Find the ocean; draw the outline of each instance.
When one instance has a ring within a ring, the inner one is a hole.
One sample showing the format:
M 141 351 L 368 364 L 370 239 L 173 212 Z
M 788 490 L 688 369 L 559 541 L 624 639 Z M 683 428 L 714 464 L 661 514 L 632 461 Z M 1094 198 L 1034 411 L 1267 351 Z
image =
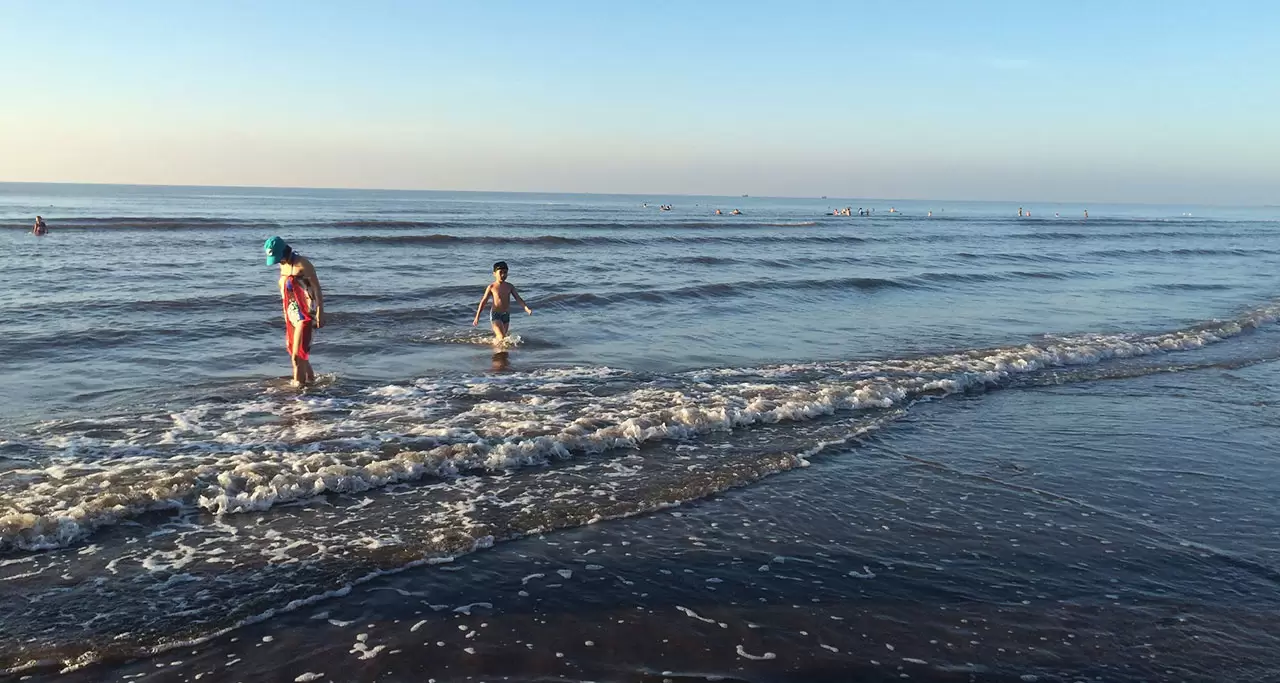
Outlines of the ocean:
M 276 681 L 1144 681 L 1280 681 L 1280 410 L 1273 393 L 1280 380 L 1280 208 L 916 201 L 9 184 L 0 184 L 0 672 L 17 680 Z M 279 234 L 316 265 L 327 310 L 312 351 L 318 385 L 292 389 L 274 268 L 263 264 L 262 241 Z M 496 350 L 471 317 L 499 259 L 534 312 L 512 315 L 513 344 Z M 28 234 L 37 213 L 50 225 L 47 237 Z

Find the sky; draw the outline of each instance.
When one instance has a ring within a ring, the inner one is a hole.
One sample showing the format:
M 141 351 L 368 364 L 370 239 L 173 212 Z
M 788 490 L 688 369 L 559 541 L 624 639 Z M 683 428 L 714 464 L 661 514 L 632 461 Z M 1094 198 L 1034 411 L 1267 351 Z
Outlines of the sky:
M 1280 3 L 1223 1 L 815 2 L 389 1 L 2 0 L 0 9 L 0 181 L 527 191 L 1016 200 L 1280 204 L 1280 42 Z

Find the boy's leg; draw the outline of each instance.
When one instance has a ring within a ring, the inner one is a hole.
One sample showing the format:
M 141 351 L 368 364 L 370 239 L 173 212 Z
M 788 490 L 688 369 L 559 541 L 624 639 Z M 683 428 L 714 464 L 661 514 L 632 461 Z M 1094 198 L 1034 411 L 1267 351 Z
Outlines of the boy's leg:
M 309 321 L 294 326 L 291 353 L 293 364 L 293 379 L 297 384 L 304 386 L 314 380 L 314 374 L 308 359 L 303 357 L 304 353 L 309 353 Z
M 491 325 L 496 340 L 500 342 L 504 340 L 506 336 L 506 325 L 496 320 L 494 320 Z

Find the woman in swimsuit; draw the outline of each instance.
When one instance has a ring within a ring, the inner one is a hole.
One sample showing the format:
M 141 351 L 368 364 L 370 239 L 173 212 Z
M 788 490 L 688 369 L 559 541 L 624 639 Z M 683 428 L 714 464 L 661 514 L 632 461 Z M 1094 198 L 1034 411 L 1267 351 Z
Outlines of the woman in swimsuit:
M 296 252 L 279 237 L 273 237 L 264 244 L 267 265 L 280 265 L 279 285 L 286 328 L 286 347 L 293 362 L 293 380 L 299 387 L 315 382 L 315 374 L 309 361 L 309 355 L 314 329 L 323 327 L 324 302 L 320 282 L 310 261 Z

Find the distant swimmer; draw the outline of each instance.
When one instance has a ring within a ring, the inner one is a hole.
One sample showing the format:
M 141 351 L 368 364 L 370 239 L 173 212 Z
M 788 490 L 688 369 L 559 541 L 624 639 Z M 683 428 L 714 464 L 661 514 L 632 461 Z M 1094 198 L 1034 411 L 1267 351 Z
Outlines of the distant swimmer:
M 927 217 L 932 217 L 933 213 L 930 209 L 927 213 Z
M 1084 218 L 1087 219 L 1089 218 L 1089 214 L 1087 209 L 1085 209 L 1083 213 Z
M 1018 211 L 1018 215 L 1019 217 L 1023 217 L 1024 215 L 1024 211 L 1022 207 L 1019 207 Z
M 267 265 L 280 265 L 279 288 L 286 328 L 286 348 L 290 354 L 293 366 L 293 380 L 296 386 L 305 386 L 315 381 L 315 374 L 308 359 L 313 338 L 313 330 L 323 327 L 324 300 L 320 282 L 311 262 L 295 251 L 278 235 L 267 240 L 264 245 Z
M 492 309 L 490 315 L 491 326 L 495 336 L 495 342 L 499 343 L 505 340 L 509 334 L 510 314 L 510 300 L 512 296 L 521 305 L 527 314 L 531 315 L 532 311 L 512 284 L 507 282 L 508 266 L 505 262 L 494 263 L 493 270 L 494 282 L 488 285 L 477 308 L 473 322 L 473 326 L 478 325 L 480 316 L 488 302 L 492 301 Z
M 742 215 L 742 213 L 739 209 L 735 209 L 730 212 L 730 215 Z
M 1060 218 L 1060 214 L 1059 212 L 1055 212 L 1054 216 L 1056 217 L 1054 218 Z
M 714 215 L 723 215 L 723 213 L 720 209 L 716 209 L 714 213 L 716 214 Z
M 47 234 L 48 230 L 47 226 L 44 220 L 41 216 L 37 216 L 33 227 L 32 234 L 36 236 L 42 236 Z

